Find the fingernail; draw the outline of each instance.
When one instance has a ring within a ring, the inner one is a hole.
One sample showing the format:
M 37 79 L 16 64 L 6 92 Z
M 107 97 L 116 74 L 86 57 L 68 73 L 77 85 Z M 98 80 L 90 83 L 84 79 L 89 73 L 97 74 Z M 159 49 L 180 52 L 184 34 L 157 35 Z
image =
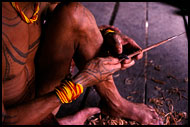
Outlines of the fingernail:
M 161 124 L 159 125 L 163 125 L 163 122 L 162 121 L 158 122 Z
M 99 108 L 96 112 L 97 114 L 101 112 L 101 110 Z

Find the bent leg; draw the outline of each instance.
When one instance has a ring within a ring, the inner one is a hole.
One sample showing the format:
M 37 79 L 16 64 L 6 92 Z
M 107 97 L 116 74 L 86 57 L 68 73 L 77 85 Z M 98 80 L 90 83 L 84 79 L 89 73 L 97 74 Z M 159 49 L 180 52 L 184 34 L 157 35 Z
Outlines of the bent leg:
M 76 51 L 78 51 L 81 47 L 85 47 L 87 45 L 83 45 L 79 42 L 85 42 L 92 43 L 88 48 L 95 49 L 99 48 L 96 42 L 102 42 L 102 38 L 95 38 L 97 39 L 88 40 L 92 38 L 84 31 L 86 25 L 92 25 L 88 32 L 92 32 L 93 34 L 97 34 L 101 37 L 101 35 L 96 24 L 94 26 L 92 22 L 87 22 L 94 17 L 89 17 L 85 16 L 85 10 L 81 7 L 79 3 L 72 3 L 66 4 L 60 3 L 55 9 L 52 15 L 52 17 L 47 23 L 45 30 L 43 41 L 40 45 L 38 52 L 37 61 L 37 79 L 38 91 L 37 95 L 40 96 L 54 90 L 56 86 L 60 85 L 60 81 L 66 77 L 69 73 L 70 64 L 73 57 L 78 55 Z M 80 122 L 87 118 L 90 115 L 97 113 L 99 109 L 97 107 L 94 111 L 94 108 L 88 108 L 88 110 L 86 109 L 81 110 L 80 112 L 72 116 L 64 118 L 58 121 L 61 123 L 64 121 L 70 120 L 82 114 Z M 88 52 L 89 56 L 91 53 L 91 58 L 93 58 L 95 52 Z M 55 115 L 57 111 L 54 111 L 53 114 Z M 82 64 L 82 65 L 87 61 L 85 60 Z M 79 37 L 84 39 L 78 39 Z M 86 58 L 80 58 L 82 59 L 88 59 Z M 81 17 L 84 16 L 85 18 Z
M 76 64 L 80 71 L 84 66 L 86 62 L 87 62 L 97 55 L 103 42 L 103 39 L 92 14 L 85 8 L 81 4 L 77 3 L 70 3 L 66 5 L 62 4 L 58 5 L 51 19 L 47 25 L 47 29 L 46 36 L 41 52 L 41 56 L 40 63 L 41 67 L 40 71 L 41 81 L 42 86 L 40 92 L 44 93 L 53 90 L 56 85 L 59 85 L 59 82 L 66 76 L 69 71 L 69 67 L 73 56 Z M 141 123 L 149 124 L 152 122 L 157 123 L 153 120 L 157 118 L 154 111 L 152 114 L 152 109 L 147 107 L 146 105 L 141 105 L 130 102 L 121 97 L 114 83 L 112 76 L 110 76 L 108 80 L 96 85 L 96 89 L 110 109 L 108 112 L 112 115 L 119 117 L 127 118 L 135 120 Z
M 80 68 L 82 68 L 88 60 L 92 59 L 98 51 L 103 41 L 100 31 L 99 31 L 94 18 L 92 15 L 88 15 L 89 11 L 78 3 L 73 3 L 65 4 L 61 3 L 56 7 L 54 11 L 51 19 L 47 23 L 44 39 L 42 43 L 39 48 L 37 60 L 38 66 L 37 75 L 39 86 L 39 91 L 40 91 L 39 95 L 47 93 L 53 90 L 57 86 L 58 86 L 60 81 L 65 78 L 65 76 L 69 73 L 69 69 L 72 58 L 74 57 L 76 65 Z

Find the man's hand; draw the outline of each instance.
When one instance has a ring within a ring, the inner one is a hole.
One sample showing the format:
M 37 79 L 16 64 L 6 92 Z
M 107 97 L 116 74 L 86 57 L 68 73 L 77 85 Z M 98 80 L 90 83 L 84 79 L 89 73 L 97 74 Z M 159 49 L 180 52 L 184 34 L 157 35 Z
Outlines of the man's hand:
M 110 54 L 114 56 L 114 55 L 123 54 L 121 53 L 128 55 L 141 49 L 141 48 L 134 40 L 127 36 L 121 33 L 121 31 L 117 28 L 113 26 L 105 25 L 99 27 L 100 31 L 109 29 L 115 31 L 114 33 L 109 33 L 105 35 L 104 34 L 102 31 L 102 35 L 104 39 L 103 50 L 108 50 Z M 140 54 L 135 56 L 131 59 L 126 59 L 121 62 L 121 70 L 123 70 L 130 67 L 135 63 L 134 59 L 138 60 L 142 58 L 143 57 L 143 53 Z
M 117 71 L 121 69 L 121 63 L 120 63 L 118 58 L 111 57 L 101 58 L 100 57 L 92 60 L 87 63 L 82 71 L 77 74 L 73 81 L 76 83 L 79 83 L 83 85 L 83 87 L 86 87 L 94 85 L 103 81 L 107 80 L 107 77 L 111 75 Z

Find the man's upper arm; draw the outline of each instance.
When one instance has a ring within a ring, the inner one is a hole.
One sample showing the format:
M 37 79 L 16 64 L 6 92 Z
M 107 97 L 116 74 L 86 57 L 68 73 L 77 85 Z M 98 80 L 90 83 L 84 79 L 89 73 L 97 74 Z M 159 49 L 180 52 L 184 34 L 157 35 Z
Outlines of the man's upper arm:
M 59 3 L 60 2 L 50 2 L 49 9 L 50 13 L 51 11 L 52 13 L 55 8 Z

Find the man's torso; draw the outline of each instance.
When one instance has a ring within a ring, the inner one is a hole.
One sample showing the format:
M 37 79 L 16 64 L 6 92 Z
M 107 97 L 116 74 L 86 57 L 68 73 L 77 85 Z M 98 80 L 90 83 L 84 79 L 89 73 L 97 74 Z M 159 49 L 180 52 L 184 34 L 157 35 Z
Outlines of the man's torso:
M 11 5 L 10 2 L 3 2 L 2 7 L 2 58 L 4 58 L 6 64 L 5 65 L 5 69 L 3 81 L 4 93 L 4 101 L 5 107 L 8 106 L 23 102 L 27 99 L 27 100 L 32 98 L 35 94 L 35 87 L 34 83 L 35 73 L 34 58 L 40 41 L 41 29 L 41 23 L 42 19 L 40 17 L 42 13 L 42 11 L 46 8 L 47 4 L 48 3 L 39 3 L 40 7 L 38 20 L 32 24 L 28 24 L 22 20 L 20 16 L 16 11 Z M 22 7 L 22 10 L 28 18 L 32 17 L 32 16 L 34 12 L 34 3 L 32 4 L 30 3 Z

